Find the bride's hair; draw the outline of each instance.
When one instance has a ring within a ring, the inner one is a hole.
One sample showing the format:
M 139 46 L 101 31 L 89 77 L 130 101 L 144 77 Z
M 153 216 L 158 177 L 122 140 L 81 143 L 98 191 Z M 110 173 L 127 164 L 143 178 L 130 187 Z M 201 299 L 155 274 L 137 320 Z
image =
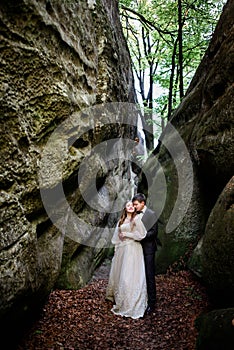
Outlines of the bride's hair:
M 121 215 L 118 225 L 120 227 L 124 222 L 127 216 L 126 204 L 130 201 L 127 201 L 125 204 L 124 208 Z M 135 225 L 135 222 L 133 220 L 136 215 L 136 214 L 135 210 L 131 215 L 131 219 L 130 220 L 131 224 L 131 228 L 132 230 Z

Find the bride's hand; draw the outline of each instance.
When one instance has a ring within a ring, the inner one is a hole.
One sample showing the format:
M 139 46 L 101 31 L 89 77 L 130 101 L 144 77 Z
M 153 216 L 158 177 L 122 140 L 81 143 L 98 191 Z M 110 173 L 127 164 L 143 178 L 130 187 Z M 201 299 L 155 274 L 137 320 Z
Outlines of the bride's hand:
M 123 232 L 120 232 L 119 234 L 119 238 L 122 242 L 123 241 L 125 237 Z

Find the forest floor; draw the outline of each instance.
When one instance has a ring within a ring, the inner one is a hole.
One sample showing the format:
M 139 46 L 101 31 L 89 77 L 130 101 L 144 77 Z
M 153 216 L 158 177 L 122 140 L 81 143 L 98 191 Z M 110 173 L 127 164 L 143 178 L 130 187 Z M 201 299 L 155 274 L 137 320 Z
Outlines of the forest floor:
M 197 332 L 194 322 L 198 315 L 210 309 L 209 302 L 204 289 L 191 272 L 183 270 L 178 272 L 171 270 L 165 274 L 156 276 L 157 299 L 157 307 L 153 314 L 137 320 L 114 315 L 111 311 L 112 303 L 105 300 L 105 294 L 111 260 L 107 259 L 96 271 L 90 283 L 82 289 L 76 290 L 55 290 L 51 293 L 39 319 L 34 324 L 22 340 L 17 349 L 22 350 L 103 350 L 112 349 L 141 350 L 195 350 Z

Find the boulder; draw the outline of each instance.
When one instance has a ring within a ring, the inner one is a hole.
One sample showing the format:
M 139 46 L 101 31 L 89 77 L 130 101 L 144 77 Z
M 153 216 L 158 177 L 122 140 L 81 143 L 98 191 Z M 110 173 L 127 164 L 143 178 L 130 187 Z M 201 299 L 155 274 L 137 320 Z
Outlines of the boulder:
M 231 306 L 234 307 L 234 225 L 234 177 L 232 177 L 219 197 L 210 215 L 206 227 L 201 252 L 202 277 L 215 303 L 219 305 Z
M 227 309 L 223 309 L 213 310 L 205 314 L 200 315 L 195 321 L 195 325 L 199 332 L 199 335 L 196 342 L 196 350 L 232 350 L 234 342 L 234 308 Z

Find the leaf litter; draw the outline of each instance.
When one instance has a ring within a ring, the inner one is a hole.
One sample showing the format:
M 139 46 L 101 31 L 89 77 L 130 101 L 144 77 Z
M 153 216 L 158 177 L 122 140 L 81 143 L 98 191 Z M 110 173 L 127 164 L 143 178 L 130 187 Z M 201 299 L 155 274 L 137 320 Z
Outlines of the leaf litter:
M 209 310 L 210 304 L 204 288 L 193 274 L 189 270 L 175 271 L 170 270 L 165 274 L 156 276 L 157 300 L 157 305 L 154 313 L 141 319 L 132 319 L 114 315 L 111 311 L 112 303 L 104 298 L 108 281 L 108 276 L 94 279 L 84 288 L 77 290 L 55 290 L 51 292 L 39 318 L 32 326 L 20 343 L 17 350 L 102 350 L 114 349 L 138 350 L 195 350 L 197 331 L 193 323 L 198 315 Z

